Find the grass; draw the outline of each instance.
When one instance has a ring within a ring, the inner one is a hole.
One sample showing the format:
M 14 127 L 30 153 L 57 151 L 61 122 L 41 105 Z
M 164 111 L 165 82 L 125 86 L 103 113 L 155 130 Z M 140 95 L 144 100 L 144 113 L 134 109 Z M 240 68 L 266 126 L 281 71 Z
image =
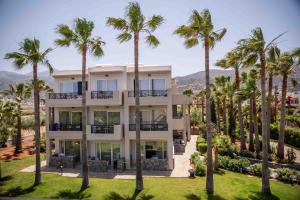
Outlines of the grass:
M 43 174 L 42 179 L 43 183 L 39 186 L 33 187 L 34 173 L 23 173 L 17 172 L 21 169 L 35 162 L 32 156 L 21 160 L 2 163 L 3 175 L 6 176 L 0 180 L 0 196 L 14 196 L 29 197 L 52 198 L 75 199 L 102 199 L 107 200 L 138 199 L 142 200 L 157 199 L 174 199 L 178 200 L 183 199 L 189 200 L 204 199 L 215 199 L 219 200 L 228 199 L 235 199 L 239 200 L 246 199 L 292 199 L 290 200 L 300 199 L 300 185 L 293 186 L 273 180 L 271 180 L 271 187 L 273 195 L 265 196 L 259 193 L 261 181 L 258 177 L 250 177 L 242 174 L 226 171 L 222 171 L 214 175 L 215 187 L 215 194 L 212 196 L 207 196 L 205 189 L 205 177 L 192 179 L 184 178 L 144 178 L 145 190 L 139 194 L 134 192 L 135 180 L 124 180 L 102 179 L 90 178 L 90 187 L 83 192 L 79 192 L 81 182 L 81 178 L 73 178 L 63 177 L 59 175 L 51 174 Z

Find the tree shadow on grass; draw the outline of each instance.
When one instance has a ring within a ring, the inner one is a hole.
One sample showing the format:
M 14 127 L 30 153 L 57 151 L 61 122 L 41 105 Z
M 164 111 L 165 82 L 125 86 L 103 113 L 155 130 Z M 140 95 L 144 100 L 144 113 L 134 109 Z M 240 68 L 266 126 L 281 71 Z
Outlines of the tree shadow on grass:
M 116 192 L 111 192 L 104 197 L 104 200 L 150 200 L 155 197 L 152 195 L 148 195 L 144 193 L 139 191 L 135 191 L 132 195 L 133 196 L 127 195 L 121 195 Z
M 62 199 L 85 199 L 91 197 L 91 194 L 86 194 L 81 192 L 83 191 L 77 191 L 65 190 L 61 190 L 63 191 L 59 191 L 53 198 Z
M 214 174 L 223 175 L 225 174 L 225 171 L 221 169 L 217 170 L 216 171 L 215 169 Z
M 184 196 L 186 197 L 185 198 L 188 200 L 201 200 L 201 197 L 195 194 L 188 194 Z M 224 200 L 226 199 L 218 195 L 208 194 L 208 198 L 206 199 L 211 200 Z
M 34 191 L 35 190 L 35 186 L 33 185 L 27 188 L 24 188 L 24 189 L 19 186 L 12 188 L 11 188 L 2 194 L 0 195 L 5 196 L 14 197 L 30 193 Z
M 5 176 L 1 178 L 0 179 L 0 186 L 3 186 L 5 183 L 6 182 L 12 179 L 14 177 L 10 175 L 6 176 Z
M 237 197 L 234 199 L 239 200 L 247 200 L 245 199 L 249 200 L 247 199 L 254 200 L 279 200 L 280 198 L 272 194 L 263 194 L 259 192 L 253 192 L 253 194 L 251 194 L 246 198 L 241 198 Z

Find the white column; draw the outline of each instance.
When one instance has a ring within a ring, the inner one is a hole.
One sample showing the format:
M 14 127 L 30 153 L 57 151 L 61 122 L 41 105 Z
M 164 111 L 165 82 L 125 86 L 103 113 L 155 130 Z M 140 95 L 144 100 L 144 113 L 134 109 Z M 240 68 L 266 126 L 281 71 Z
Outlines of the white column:
M 168 159 L 169 169 L 173 169 L 174 168 L 173 157 L 173 150 L 174 152 L 173 145 L 173 123 L 172 106 L 173 105 L 172 98 L 172 94 L 170 90 L 168 90 L 168 97 L 167 114 L 168 132 L 167 149 Z

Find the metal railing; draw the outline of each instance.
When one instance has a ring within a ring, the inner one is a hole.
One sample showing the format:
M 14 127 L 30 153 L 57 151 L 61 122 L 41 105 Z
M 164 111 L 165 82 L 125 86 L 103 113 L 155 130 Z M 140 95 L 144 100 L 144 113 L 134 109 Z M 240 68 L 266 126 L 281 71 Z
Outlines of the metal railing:
M 101 125 L 91 125 L 91 133 L 96 134 L 113 134 L 114 132 L 114 125 L 108 125 L 105 124 Z
M 113 91 L 92 91 L 91 94 L 91 99 L 108 99 L 113 98 Z
M 49 99 L 77 99 L 83 95 L 79 95 L 78 93 L 49 93 Z
M 166 123 L 141 123 L 140 126 L 140 130 L 143 131 L 168 131 L 168 124 Z M 135 131 L 136 129 L 136 124 L 129 124 L 129 131 Z
M 166 97 L 168 93 L 168 91 L 166 90 L 140 90 L 139 92 L 139 96 L 142 97 L 146 97 L 150 96 L 155 97 L 160 97 L 164 96 Z M 134 91 L 128 91 L 128 97 L 135 97 Z
M 82 124 L 80 123 L 66 124 L 68 123 L 53 123 L 55 124 L 50 124 L 49 127 L 50 131 L 82 131 Z

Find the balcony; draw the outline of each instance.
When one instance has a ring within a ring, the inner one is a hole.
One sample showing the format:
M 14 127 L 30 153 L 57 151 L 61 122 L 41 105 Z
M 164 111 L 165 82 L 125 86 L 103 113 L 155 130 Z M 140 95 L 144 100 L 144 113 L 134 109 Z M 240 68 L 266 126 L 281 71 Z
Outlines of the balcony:
M 46 95 L 46 104 L 50 107 L 71 107 L 80 106 L 82 103 L 82 96 L 77 93 L 48 93 L 50 94 Z
M 140 125 L 140 130 L 143 131 L 168 131 L 168 124 L 166 123 L 143 123 L 141 124 Z M 129 124 L 129 131 L 135 131 L 136 129 L 136 124 Z
M 52 131 L 82 131 L 82 124 L 75 124 L 59 123 L 53 123 L 55 124 L 50 124 L 49 126 L 49 130 Z
M 106 125 L 87 125 L 87 139 L 92 140 L 121 140 L 123 137 L 123 125 L 108 125 L 104 124 Z
M 88 90 L 87 95 L 87 105 L 103 105 L 107 106 L 112 105 L 122 105 L 122 92 L 120 91 L 93 91 L 89 92 Z
M 168 90 L 141 90 L 139 91 L 140 103 L 142 105 L 167 105 L 168 103 Z M 134 91 L 128 91 L 128 95 L 125 95 L 126 97 L 125 103 L 131 105 L 135 105 L 135 96 Z
M 139 93 L 139 97 L 166 97 L 168 95 L 168 91 L 166 90 L 140 90 Z M 134 91 L 128 91 L 128 97 L 135 97 Z

